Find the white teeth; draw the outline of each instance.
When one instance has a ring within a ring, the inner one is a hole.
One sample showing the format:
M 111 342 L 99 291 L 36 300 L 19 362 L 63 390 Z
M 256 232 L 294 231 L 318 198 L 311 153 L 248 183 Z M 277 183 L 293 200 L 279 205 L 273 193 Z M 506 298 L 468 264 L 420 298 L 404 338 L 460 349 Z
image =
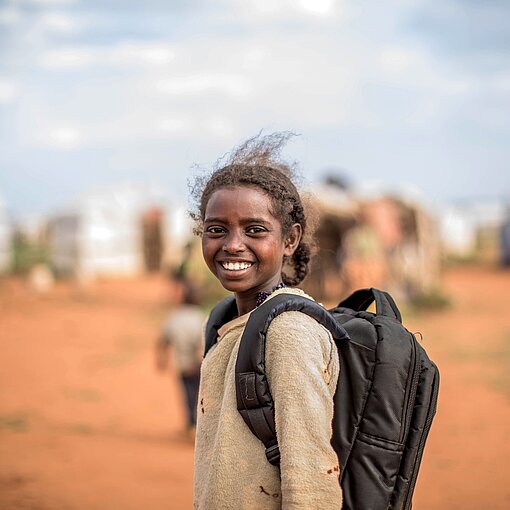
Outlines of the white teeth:
M 234 271 L 243 270 L 248 268 L 251 267 L 252 263 L 242 262 L 222 262 L 222 266 L 227 270 Z

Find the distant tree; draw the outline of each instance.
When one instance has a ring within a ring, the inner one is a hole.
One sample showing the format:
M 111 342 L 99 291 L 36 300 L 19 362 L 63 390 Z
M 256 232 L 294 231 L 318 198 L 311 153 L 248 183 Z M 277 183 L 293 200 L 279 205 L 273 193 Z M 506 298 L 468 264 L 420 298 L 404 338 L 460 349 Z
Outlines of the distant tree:
M 13 236 L 13 249 L 12 272 L 16 274 L 26 274 L 35 264 L 44 263 L 49 265 L 50 261 L 48 246 L 44 243 L 36 243 L 29 240 L 26 236 L 19 232 L 15 232 Z

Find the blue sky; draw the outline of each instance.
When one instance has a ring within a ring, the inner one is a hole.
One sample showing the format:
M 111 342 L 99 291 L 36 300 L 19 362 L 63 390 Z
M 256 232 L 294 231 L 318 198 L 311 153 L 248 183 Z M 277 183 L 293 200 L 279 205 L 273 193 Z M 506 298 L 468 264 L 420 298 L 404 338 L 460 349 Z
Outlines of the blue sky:
M 189 170 L 196 164 L 206 168 L 240 141 L 262 130 L 291 130 L 301 134 L 288 145 L 287 155 L 299 162 L 302 173 L 309 182 L 319 179 L 329 168 L 339 168 L 355 183 L 380 182 L 387 188 L 420 188 L 431 202 L 478 197 L 510 197 L 510 1 L 434 0 L 363 2 L 326 0 L 194 0 L 188 1 L 0 0 L 0 195 L 13 215 L 48 213 L 92 188 L 130 181 L 159 186 L 175 197 L 186 197 Z

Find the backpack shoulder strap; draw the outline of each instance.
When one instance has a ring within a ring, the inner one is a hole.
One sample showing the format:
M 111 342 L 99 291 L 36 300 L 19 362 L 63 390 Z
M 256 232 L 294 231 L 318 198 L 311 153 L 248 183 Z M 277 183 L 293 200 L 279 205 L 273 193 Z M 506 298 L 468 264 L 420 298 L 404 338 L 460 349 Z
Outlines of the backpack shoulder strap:
M 240 343 L 235 372 L 237 407 L 243 419 L 254 435 L 262 441 L 266 448 L 266 457 L 271 464 L 278 466 L 280 458 L 276 435 L 274 416 L 274 405 L 267 379 L 265 369 L 265 357 L 267 332 L 272 320 L 283 312 L 290 311 L 299 311 L 308 315 L 316 320 L 330 331 L 335 341 L 341 341 L 349 339 L 347 333 L 323 307 L 310 299 L 292 294 L 282 293 L 266 301 L 252 312 L 245 327 Z
M 217 341 L 219 328 L 234 317 L 237 313 L 237 308 L 234 296 L 228 296 L 218 303 L 213 309 L 210 314 L 206 324 L 205 335 L 205 348 L 204 357 Z
M 376 314 L 390 317 L 402 322 L 401 314 L 395 302 L 389 293 L 375 288 L 366 288 L 364 289 L 360 289 L 354 292 L 348 297 L 339 303 L 338 307 L 345 308 L 349 308 L 356 311 L 366 310 L 372 302 L 376 301 Z

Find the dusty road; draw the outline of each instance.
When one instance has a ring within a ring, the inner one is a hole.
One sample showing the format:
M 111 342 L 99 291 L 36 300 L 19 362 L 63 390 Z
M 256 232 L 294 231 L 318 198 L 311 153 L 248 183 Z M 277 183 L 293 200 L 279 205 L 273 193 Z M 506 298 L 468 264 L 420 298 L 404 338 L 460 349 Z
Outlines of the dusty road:
M 162 320 L 168 291 L 159 279 L 99 282 L 85 292 L 63 285 L 44 298 L 31 295 L 20 281 L 0 280 L 0 510 L 137 510 L 192 509 L 192 444 L 180 432 L 183 422 L 179 389 L 171 374 L 161 375 L 154 371 L 152 347 Z M 449 271 L 445 276 L 445 288 L 454 301 L 451 310 L 406 317 L 408 328 L 423 333 L 428 351 L 441 368 L 442 380 L 439 411 L 431 433 L 415 495 L 414 510 L 459 509 L 510 509 L 510 471 L 503 460 L 510 457 L 510 302 L 510 273 L 484 268 L 462 268 Z

